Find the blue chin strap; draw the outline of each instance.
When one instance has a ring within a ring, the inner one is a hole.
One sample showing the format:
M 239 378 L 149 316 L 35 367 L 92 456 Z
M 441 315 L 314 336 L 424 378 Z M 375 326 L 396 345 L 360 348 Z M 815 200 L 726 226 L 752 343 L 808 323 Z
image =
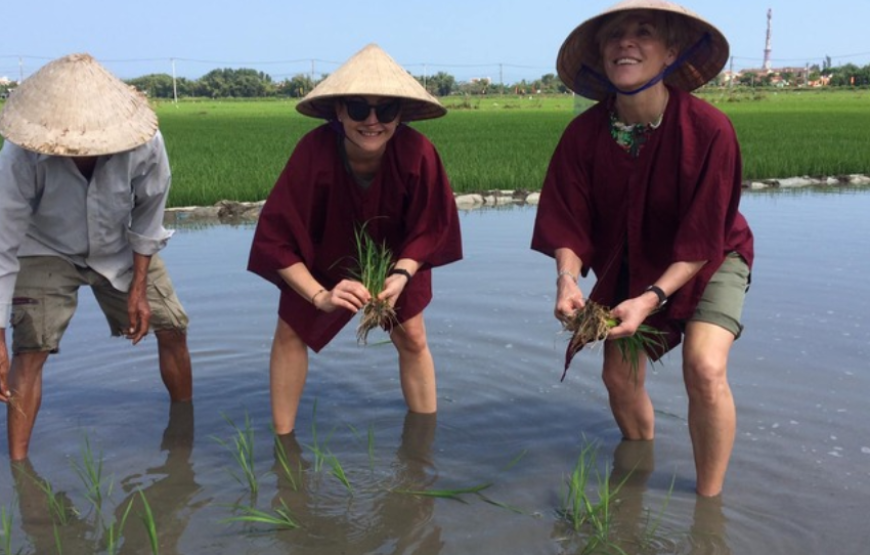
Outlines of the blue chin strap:
M 587 87 L 582 87 L 580 78 L 584 73 L 589 75 L 601 84 L 608 92 L 631 96 L 646 90 L 660 82 L 671 74 L 682 65 L 685 61 L 693 56 L 703 47 L 708 46 L 713 39 L 708 31 L 690 48 L 680 55 L 673 64 L 667 66 L 647 83 L 636 89 L 632 90 L 622 90 L 613 85 L 608 78 L 585 64 L 579 70 L 575 79 L 575 90 L 585 90 Z

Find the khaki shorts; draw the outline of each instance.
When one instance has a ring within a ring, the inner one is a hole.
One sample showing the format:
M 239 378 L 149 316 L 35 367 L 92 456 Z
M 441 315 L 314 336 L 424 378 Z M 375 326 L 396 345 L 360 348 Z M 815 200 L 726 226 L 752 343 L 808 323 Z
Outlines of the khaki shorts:
M 720 326 L 734 334 L 735 338 L 739 338 L 743 329 L 741 322 L 742 312 L 746 293 L 750 283 L 750 271 L 748 266 L 740 255 L 732 252 L 725 259 L 719 269 L 715 272 L 707 286 L 691 320 L 709 323 Z
M 108 280 L 92 269 L 79 267 L 59 257 L 50 256 L 20 257 L 20 269 L 13 297 L 13 306 L 11 322 L 13 329 L 13 353 L 28 352 L 57 352 L 62 337 L 77 308 L 79 287 L 89 286 L 106 318 L 113 336 L 121 336 L 129 326 L 127 303 L 128 294 L 114 288 Z M 149 266 L 147 296 L 151 311 L 150 330 L 162 330 L 167 329 L 187 331 L 188 318 L 174 291 L 173 286 L 160 255 L 153 255 Z

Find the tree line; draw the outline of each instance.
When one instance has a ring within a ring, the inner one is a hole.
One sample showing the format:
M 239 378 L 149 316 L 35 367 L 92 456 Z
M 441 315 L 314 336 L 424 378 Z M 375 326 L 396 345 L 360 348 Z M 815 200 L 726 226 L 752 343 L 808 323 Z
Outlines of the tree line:
M 279 97 L 301 98 L 315 87 L 326 75 L 314 80 L 310 74 L 298 74 L 280 81 L 274 81 L 269 74 L 249 68 L 224 68 L 212 70 L 199 79 L 177 78 L 165 73 L 150 74 L 126 81 L 152 98 L 196 97 L 215 98 L 256 98 Z M 431 94 L 442 97 L 455 94 L 468 95 L 499 94 L 567 93 L 568 89 L 555 74 L 549 73 L 532 80 L 524 80 L 511 84 L 494 83 L 486 79 L 466 81 L 457 81 L 454 76 L 443 71 L 432 75 L 414 76 Z M 870 65 L 862 67 L 852 64 L 833 67 L 828 60 L 821 65 L 811 66 L 804 80 L 816 81 L 823 76 L 829 87 L 870 87 Z M 752 86 L 764 86 L 781 83 L 793 86 L 802 84 L 790 71 L 767 73 L 745 71 L 735 82 L 739 85 Z M 712 84 L 725 85 L 721 74 Z M 0 93 L 6 92 L 0 86 Z
M 238 69 L 225 68 L 213 70 L 198 79 L 178 78 L 174 80 L 171 75 L 165 73 L 151 74 L 126 81 L 152 98 L 196 97 L 217 98 L 250 98 L 283 97 L 300 98 L 312 90 L 326 75 L 314 80 L 309 74 L 298 74 L 280 81 L 275 81 L 266 73 L 252 69 L 244 68 Z M 492 94 L 545 92 L 550 93 L 565 93 L 567 89 L 555 74 L 547 74 L 538 79 L 528 81 L 524 80 L 511 85 L 497 84 L 485 79 L 460 82 L 447 72 L 439 72 L 433 75 L 415 77 L 427 91 L 436 96 L 447 96 L 453 94 Z

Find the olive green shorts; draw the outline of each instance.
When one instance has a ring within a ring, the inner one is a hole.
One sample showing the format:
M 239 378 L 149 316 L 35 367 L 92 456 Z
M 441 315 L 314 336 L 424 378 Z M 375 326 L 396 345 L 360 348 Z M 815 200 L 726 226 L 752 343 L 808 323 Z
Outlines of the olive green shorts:
M 743 329 L 741 320 L 745 297 L 750 283 L 750 270 L 747 264 L 739 254 L 732 252 L 725 259 L 719 269 L 715 272 L 707 286 L 697 307 L 690 321 L 696 321 L 714 324 L 727 330 L 734 334 L 735 338 L 739 338 Z
M 13 331 L 13 353 L 28 352 L 57 352 L 62 337 L 77 308 L 79 287 L 90 287 L 109 324 L 111 335 L 121 336 L 130 325 L 127 304 L 128 293 L 114 288 L 108 280 L 90 268 L 81 268 L 60 257 L 48 256 L 20 257 L 20 268 L 13 297 L 12 323 Z M 176 294 L 162 259 L 154 254 L 149 265 L 147 295 L 151 311 L 150 330 L 174 329 L 184 332 L 187 328 L 188 318 Z

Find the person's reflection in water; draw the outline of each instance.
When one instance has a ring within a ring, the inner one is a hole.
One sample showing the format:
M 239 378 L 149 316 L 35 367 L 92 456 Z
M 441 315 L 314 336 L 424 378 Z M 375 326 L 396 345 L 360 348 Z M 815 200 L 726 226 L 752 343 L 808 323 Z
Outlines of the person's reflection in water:
M 55 491 L 50 483 L 39 475 L 28 458 L 20 461 L 10 461 L 10 468 L 21 517 L 21 528 L 33 547 L 33 551 L 22 550 L 21 552 L 42 554 L 57 553 L 60 545 L 64 553 L 87 553 L 95 551 L 94 538 L 94 524 L 77 510 L 64 491 Z M 49 494 L 53 496 L 53 501 L 49 501 Z
M 196 482 L 191 457 L 194 441 L 194 412 L 192 403 L 171 403 L 168 423 L 163 433 L 160 449 L 167 452 L 164 464 L 146 470 L 144 476 L 137 475 L 131 476 L 122 481 L 122 485 L 128 496 L 116 506 L 115 514 L 116 522 L 120 521 L 129 503 L 133 501 L 133 507 L 122 532 L 123 544 L 118 553 L 125 554 L 152 553 L 146 529 L 135 515 L 144 511 L 139 492 L 140 488 L 152 511 L 159 539 L 159 552 L 163 554 L 181 553 L 178 543 L 195 511 L 208 503 L 209 499 L 191 503 L 201 488 Z M 143 487 L 141 481 L 156 476 L 154 481 Z
M 615 448 L 613 456 L 613 467 L 610 479 L 611 492 L 622 484 L 618 497 L 620 502 L 615 517 L 627 526 L 616 525 L 615 534 L 630 538 L 632 528 L 639 532 L 641 540 L 664 545 L 682 543 L 681 534 L 660 528 L 653 537 L 644 537 L 649 531 L 650 519 L 655 519 L 663 507 L 659 506 L 644 507 L 644 494 L 647 490 L 647 483 L 655 468 L 654 441 L 638 441 L 624 440 Z M 730 555 L 731 551 L 725 539 L 725 521 L 722 511 L 722 496 L 710 498 L 698 496 L 695 501 L 692 525 L 687 539 L 689 555 Z M 632 547 L 624 544 L 623 548 Z M 624 551 L 630 553 L 630 548 Z
M 622 440 L 614 450 L 612 466 L 609 482 L 610 491 L 618 491 L 619 504 L 614 515 L 615 523 L 614 529 L 615 537 L 633 538 L 639 532 L 642 536 L 645 531 L 637 526 L 648 522 L 649 509 L 644 505 L 644 495 L 647 490 L 647 481 L 655 469 L 654 440 Z M 631 552 L 629 545 L 623 545 L 627 552 Z
M 722 510 L 722 496 L 711 498 L 699 497 L 696 501 L 693 518 L 693 524 L 690 531 L 689 540 L 691 546 L 690 555 L 731 555 L 732 552 L 727 541 L 727 521 Z
M 278 477 L 278 490 L 272 504 L 274 510 L 285 504 L 302 528 L 278 533 L 276 537 L 295 547 L 306 547 L 324 553 L 413 553 L 417 555 L 436 555 L 443 547 L 440 527 L 431 524 L 435 498 L 398 493 L 402 490 L 417 491 L 428 489 L 438 479 L 431 455 L 437 420 L 436 414 L 421 414 L 409 412 L 405 416 L 401 440 L 388 485 L 376 484 L 375 493 L 366 490 L 354 504 L 345 504 L 329 492 L 321 491 L 325 482 L 315 479 L 310 463 L 303 458 L 303 450 L 293 433 L 277 436 L 276 459 L 273 469 Z M 366 499 L 371 499 L 371 510 L 361 509 Z

